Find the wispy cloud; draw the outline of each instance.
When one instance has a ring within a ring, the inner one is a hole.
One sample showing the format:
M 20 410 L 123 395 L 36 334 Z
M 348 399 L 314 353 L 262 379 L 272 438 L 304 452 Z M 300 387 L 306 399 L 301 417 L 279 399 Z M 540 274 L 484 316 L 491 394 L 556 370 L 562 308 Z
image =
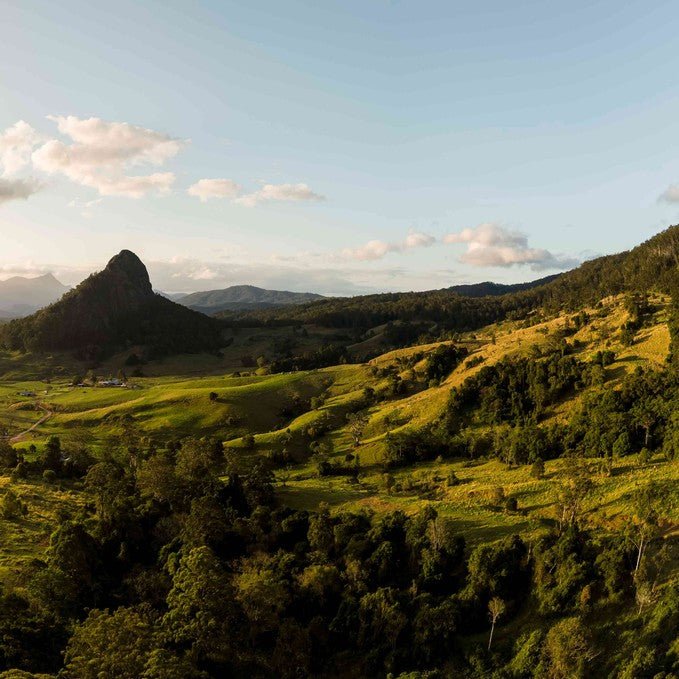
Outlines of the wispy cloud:
M 253 207 L 261 203 L 272 202 L 321 202 L 326 200 L 325 196 L 315 193 L 306 183 L 299 183 L 295 184 L 266 184 L 260 189 L 252 193 L 246 194 L 235 200 L 236 203 L 248 207 Z
M 411 232 L 402 242 L 390 242 L 379 240 L 371 240 L 364 245 L 357 248 L 347 248 L 342 251 L 342 257 L 363 261 L 378 260 L 390 253 L 395 252 L 401 252 L 422 247 L 428 247 L 434 244 L 436 240 L 433 236 L 420 232 Z
M 212 198 L 216 198 L 221 199 L 225 198 L 232 199 L 237 197 L 241 190 L 241 186 L 231 179 L 216 178 L 212 179 L 206 178 L 200 180 L 189 187 L 187 191 L 188 195 L 198 197 L 202 202 L 206 202 Z
M 483 223 L 476 227 L 464 229 L 460 232 L 447 234 L 443 238 L 444 243 L 452 244 L 463 243 L 467 245 L 467 251 L 459 257 L 461 262 L 478 267 L 511 267 L 517 265 L 528 265 L 535 271 L 550 269 L 561 270 L 570 268 L 580 263 L 576 259 L 554 254 L 546 249 L 529 247 L 527 236 L 520 232 L 507 229 L 495 223 Z
M 77 184 L 96 189 L 100 195 L 139 198 L 151 192 L 168 193 L 175 180 L 173 172 L 158 172 L 146 175 L 127 174 L 130 168 L 147 165 L 160 166 L 176 155 L 188 142 L 156 131 L 122 122 L 110 122 L 97 118 L 80 119 L 74 116 L 49 116 L 50 120 L 56 122 L 59 132 L 73 141 L 69 145 L 56 139 L 49 140 L 32 153 L 32 160 L 35 168 L 51 174 L 61 173 Z
M 94 216 L 94 212 L 93 208 L 101 203 L 105 199 L 101 198 L 85 201 L 79 199 L 79 198 L 75 198 L 68 203 L 68 207 L 79 209 L 81 212 L 81 216 L 87 218 L 91 218 Z

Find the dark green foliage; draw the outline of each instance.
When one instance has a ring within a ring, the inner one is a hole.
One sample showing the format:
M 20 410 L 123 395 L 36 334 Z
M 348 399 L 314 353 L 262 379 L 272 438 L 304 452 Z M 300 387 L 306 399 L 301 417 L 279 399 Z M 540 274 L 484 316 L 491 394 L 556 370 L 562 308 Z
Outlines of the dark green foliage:
M 0 467 L 6 469 L 13 469 L 18 464 L 18 456 L 16 451 L 6 440 L 0 440 Z
M 216 321 L 153 293 L 146 269 L 140 260 L 131 252 L 123 251 L 112 259 L 103 271 L 92 275 L 57 302 L 29 317 L 12 321 L 0 327 L 0 344 L 9 349 L 27 351 L 63 350 L 76 352 L 80 358 L 93 359 L 130 345 L 146 345 L 151 353 L 158 355 L 177 352 L 215 351 L 222 345 L 220 324 Z
M 480 422 L 490 424 L 508 422 L 519 424 L 538 421 L 545 409 L 569 392 L 582 386 L 587 380 L 588 367 L 572 357 L 554 354 L 548 358 L 536 361 L 526 358 L 506 358 L 494 365 L 485 367 L 473 376 L 467 379 L 461 387 L 452 390 L 448 409 L 449 429 L 454 430 L 468 417 L 468 413 L 473 410 Z
M 433 379 L 440 380 L 448 376 L 460 363 L 468 354 L 467 348 L 462 347 L 458 347 L 453 344 L 448 345 L 441 345 L 428 355 L 425 366 L 425 378 L 429 380 Z

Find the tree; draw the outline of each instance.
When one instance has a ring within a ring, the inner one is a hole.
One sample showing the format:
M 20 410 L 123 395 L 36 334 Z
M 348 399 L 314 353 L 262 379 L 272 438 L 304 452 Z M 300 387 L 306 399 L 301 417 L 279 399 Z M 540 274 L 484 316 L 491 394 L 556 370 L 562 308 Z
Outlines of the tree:
M 656 601 L 657 597 L 654 587 L 649 583 L 644 582 L 637 586 L 635 595 L 636 601 L 639 606 L 638 615 L 641 616 L 643 609 Z
M 644 434 L 644 447 L 649 447 L 651 431 L 659 416 L 659 404 L 656 398 L 646 397 L 637 400 L 632 408 L 632 416 L 636 421 L 639 427 L 643 428 Z
M 16 520 L 25 516 L 28 514 L 28 507 L 14 491 L 10 488 L 6 492 L 0 504 L 0 514 L 4 519 L 11 520 Z
M 557 505 L 559 513 L 559 520 L 561 531 L 570 526 L 577 526 L 584 502 L 593 487 L 593 483 L 585 460 L 573 456 L 565 457 L 564 477 L 557 495 L 558 500 Z
M 270 561 L 264 558 L 256 557 L 244 562 L 242 572 L 235 578 L 235 597 L 242 607 L 250 622 L 253 635 L 278 629 L 281 615 L 288 603 L 289 593 L 284 583 Z
M 13 469 L 18 464 L 18 458 L 16 450 L 6 441 L 0 439 L 0 467 L 7 469 Z
M 171 506 L 180 498 L 181 490 L 175 471 L 173 458 L 170 453 L 161 452 L 153 455 L 142 463 L 136 474 L 136 482 L 141 495 L 145 497 L 151 497 L 161 502 L 166 502 Z
M 632 519 L 628 526 L 628 532 L 630 540 L 637 549 L 637 556 L 635 564 L 634 573 L 638 572 L 641 565 L 643 556 L 648 545 L 656 536 L 658 532 L 658 519 L 657 508 L 662 499 L 662 494 L 657 484 L 652 482 L 637 490 L 633 499 L 633 512 Z
M 189 648 L 196 658 L 202 657 L 221 664 L 229 664 L 232 646 L 236 643 L 240 626 L 233 595 L 226 572 L 210 548 L 203 546 L 192 549 L 169 563 L 172 579 L 172 587 L 167 596 L 168 612 L 163 616 L 162 627 L 165 635 L 172 643 Z
M 536 676 L 544 676 L 553 679 L 579 679 L 585 677 L 588 662 L 595 657 L 587 631 L 580 619 L 572 616 L 555 624 L 546 635 L 544 647 L 544 673 L 540 674 L 541 668 L 537 671 Z
M 43 458 L 43 465 L 44 469 L 50 469 L 57 473 L 61 470 L 62 463 L 61 448 L 61 442 L 58 436 L 51 436 L 46 443 Z
M 488 651 L 490 651 L 493 637 L 494 629 L 497 621 L 504 613 L 506 609 L 506 605 L 504 601 L 498 597 L 493 597 L 490 601 L 488 605 L 489 614 L 491 622 L 491 627 L 488 645 Z
M 530 473 L 531 477 L 539 480 L 544 478 L 545 471 L 545 467 L 544 462 L 541 458 L 537 458 L 533 463 L 531 467 Z
M 347 418 L 349 431 L 352 437 L 355 448 L 360 445 L 364 430 L 368 423 L 367 417 L 361 413 L 348 413 Z
M 104 677 L 115 677 L 119 679 L 139 679 L 144 671 L 151 652 L 155 644 L 152 623 L 147 614 L 134 609 L 121 607 L 112 613 L 107 610 L 92 610 L 84 622 L 77 626 L 65 651 L 65 668 L 61 675 L 66 679 L 100 679 Z

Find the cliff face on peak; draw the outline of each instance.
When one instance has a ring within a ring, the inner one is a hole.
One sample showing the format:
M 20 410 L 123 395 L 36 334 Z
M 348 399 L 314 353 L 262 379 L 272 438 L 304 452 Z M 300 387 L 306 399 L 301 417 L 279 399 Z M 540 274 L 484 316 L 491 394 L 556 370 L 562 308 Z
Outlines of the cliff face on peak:
M 159 353 L 216 350 L 221 343 L 219 322 L 172 302 L 154 293 L 146 267 L 136 254 L 128 250 L 123 250 L 111 259 L 101 272 L 94 273 L 55 303 L 26 318 L 10 322 L 1 329 L 0 340 L 5 348 L 31 351 L 66 350 L 92 356 L 139 344 L 147 345 Z

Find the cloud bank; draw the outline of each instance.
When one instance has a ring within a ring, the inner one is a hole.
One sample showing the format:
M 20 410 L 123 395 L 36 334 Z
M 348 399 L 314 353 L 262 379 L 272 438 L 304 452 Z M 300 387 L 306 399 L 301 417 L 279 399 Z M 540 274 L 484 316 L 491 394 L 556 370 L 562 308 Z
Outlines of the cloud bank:
M 467 251 L 459 257 L 461 262 L 478 267 L 497 267 L 506 268 L 518 265 L 530 265 L 532 270 L 539 271 L 547 269 L 564 270 L 577 265 L 578 260 L 554 254 L 545 249 L 529 247 L 527 236 L 517 231 L 513 231 L 493 223 L 485 223 L 473 228 L 466 228 L 459 232 L 447 234 L 443 238 L 443 242 L 449 244 L 463 243 L 467 245 Z
M 36 168 L 50 174 L 60 173 L 79 185 L 96 189 L 101 196 L 120 196 L 139 198 L 151 192 L 168 193 L 175 180 L 173 172 L 158 172 L 146 175 L 128 174 L 129 169 L 138 166 L 161 166 L 176 155 L 188 142 L 174 138 L 156 131 L 126 123 L 108 122 L 98 118 L 81 119 L 74 116 L 48 116 L 57 126 L 60 133 L 73 141 L 69 145 L 57 139 L 49 140 L 32 153 L 32 162 Z
M 33 169 L 52 175 L 62 175 L 78 185 L 93 189 L 101 196 L 119 196 L 136 199 L 149 195 L 168 194 L 175 184 L 175 173 L 167 171 L 140 173 L 135 168 L 153 167 L 159 168 L 175 157 L 189 142 L 154 130 L 124 122 L 110 122 L 97 117 L 81 118 L 74 116 L 46 116 L 57 126 L 58 132 L 68 140 L 45 137 L 24 121 L 19 121 L 0 134 L 0 177 L 10 176 L 32 164 Z M 247 193 L 242 193 L 242 188 L 235 180 L 220 178 L 202 178 L 188 187 L 187 194 L 204 202 L 213 199 L 227 199 L 246 207 L 275 202 L 322 202 L 326 197 L 315 192 L 305 183 L 264 184 L 260 189 Z M 43 185 L 33 179 L 20 182 L 3 182 L 2 201 L 28 197 Z

